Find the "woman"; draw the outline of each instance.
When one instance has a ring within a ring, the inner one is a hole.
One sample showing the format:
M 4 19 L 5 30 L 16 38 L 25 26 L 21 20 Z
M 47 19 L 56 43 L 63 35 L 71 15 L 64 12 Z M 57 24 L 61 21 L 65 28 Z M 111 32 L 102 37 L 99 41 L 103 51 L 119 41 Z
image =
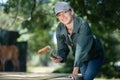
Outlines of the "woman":
M 98 38 L 94 35 L 93 34 L 86 20 L 85 20 L 80 17 L 78 17 L 74 16 L 74 12 L 70 5 L 66 2 L 58 2 L 55 6 L 54 11 L 55 9 L 55 14 L 58 19 L 60 22 L 57 27 L 56 32 L 57 42 L 58 52 L 58 56 L 60 56 L 56 58 L 51 56 L 51 60 L 56 63 L 63 62 L 65 62 L 69 53 L 69 49 L 68 46 L 71 46 L 73 53 L 74 58 L 75 56 L 74 62 L 74 66 L 72 74 L 68 77 L 75 79 L 78 74 L 78 73 L 80 69 L 83 79 L 84 80 L 93 80 L 97 73 L 103 62 L 104 58 L 103 54 L 104 54 L 103 48 Z

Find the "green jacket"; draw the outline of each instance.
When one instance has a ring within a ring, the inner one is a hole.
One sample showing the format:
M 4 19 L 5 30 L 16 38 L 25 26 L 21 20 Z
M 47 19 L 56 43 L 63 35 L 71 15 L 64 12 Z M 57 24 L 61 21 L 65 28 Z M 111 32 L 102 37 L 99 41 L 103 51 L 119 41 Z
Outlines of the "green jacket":
M 60 62 L 65 62 L 69 53 L 69 50 L 68 45 L 70 45 L 72 49 L 73 53 L 73 54 L 75 57 L 74 63 L 74 67 L 78 66 L 77 67 L 83 66 L 82 65 L 82 63 L 88 60 L 96 58 L 102 54 L 103 53 L 103 49 L 101 44 L 98 38 L 97 38 L 93 35 L 91 30 L 86 20 L 85 20 L 80 17 L 75 17 L 74 20 L 73 32 L 71 36 L 69 38 L 66 27 L 61 23 L 60 22 L 56 30 L 57 45 L 58 49 L 58 55 L 62 57 L 63 59 L 64 60 Z

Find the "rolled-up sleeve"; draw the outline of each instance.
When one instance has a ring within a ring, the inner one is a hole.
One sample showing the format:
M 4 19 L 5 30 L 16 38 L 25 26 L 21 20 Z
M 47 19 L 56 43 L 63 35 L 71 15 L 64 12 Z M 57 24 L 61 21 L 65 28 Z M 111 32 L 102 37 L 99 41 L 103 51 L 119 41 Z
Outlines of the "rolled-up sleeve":
M 76 46 L 75 56 L 74 67 L 78 67 L 82 65 L 82 63 L 88 59 L 88 54 L 91 48 L 93 41 L 93 37 L 92 32 L 87 22 L 85 21 L 83 21 L 81 25 L 79 31 L 80 29 L 78 36 Z

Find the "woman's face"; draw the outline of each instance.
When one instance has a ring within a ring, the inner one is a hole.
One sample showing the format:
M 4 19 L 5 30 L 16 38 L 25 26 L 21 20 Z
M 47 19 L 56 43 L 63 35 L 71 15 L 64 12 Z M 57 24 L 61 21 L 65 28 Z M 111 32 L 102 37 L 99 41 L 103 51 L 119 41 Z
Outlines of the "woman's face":
M 65 25 L 67 25 L 71 23 L 73 19 L 72 12 L 71 10 L 67 10 L 69 11 L 64 11 L 60 12 L 56 15 L 60 22 L 64 24 Z

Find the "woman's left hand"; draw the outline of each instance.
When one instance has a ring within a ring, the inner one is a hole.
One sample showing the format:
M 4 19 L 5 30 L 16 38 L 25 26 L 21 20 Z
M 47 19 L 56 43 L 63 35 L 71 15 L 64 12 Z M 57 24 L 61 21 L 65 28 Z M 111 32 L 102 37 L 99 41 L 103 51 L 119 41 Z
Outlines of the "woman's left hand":
M 72 78 L 73 80 L 77 80 L 78 75 L 79 67 L 74 67 L 72 74 L 68 77 Z
M 68 76 L 70 77 L 68 78 L 74 79 L 72 80 L 77 80 L 77 74 L 72 74 Z

